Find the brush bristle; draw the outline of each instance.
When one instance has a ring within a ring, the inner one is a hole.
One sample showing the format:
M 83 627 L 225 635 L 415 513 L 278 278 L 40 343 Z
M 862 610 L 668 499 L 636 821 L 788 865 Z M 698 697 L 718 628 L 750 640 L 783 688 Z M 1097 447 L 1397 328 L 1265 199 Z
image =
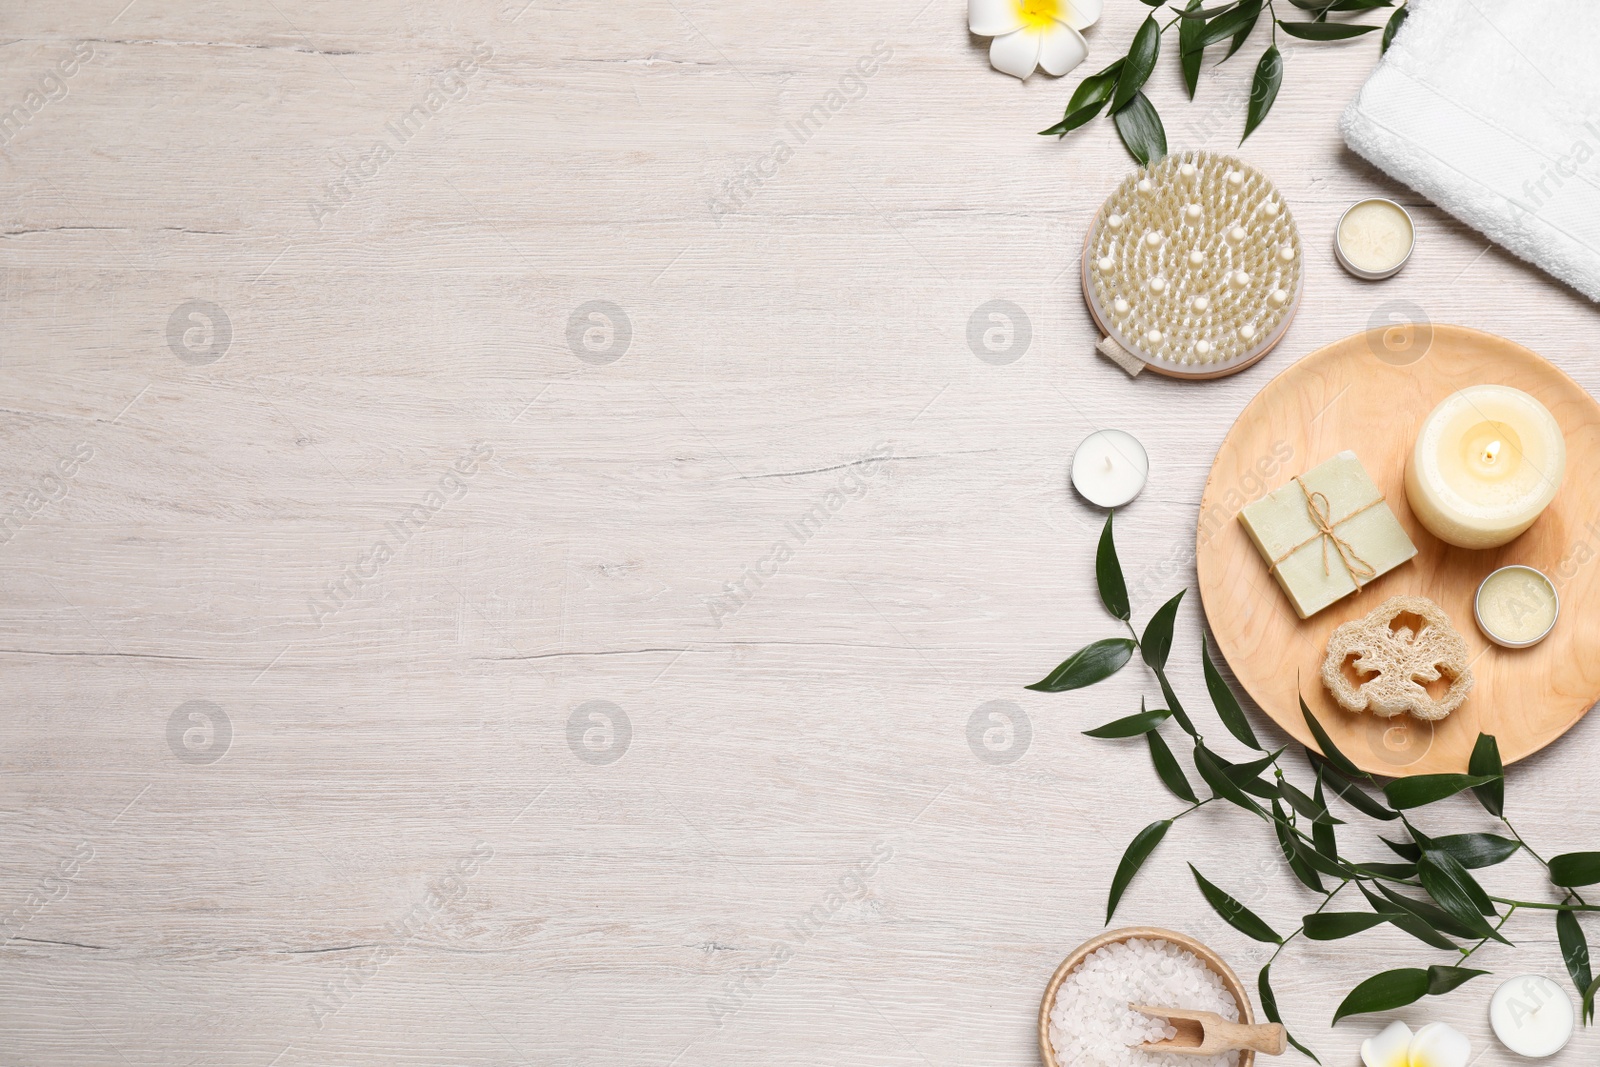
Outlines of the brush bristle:
M 1236 158 L 1201 152 L 1173 154 L 1129 176 L 1101 207 L 1088 248 L 1088 273 L 1093 299 L 1103 319 L 1124 344 L 1146 358 L 1201 372 L 1250 358 L 1275 339 L 1299 296 L 1303 258 L 1299 236 L 1286 204 L 1266 177 Z

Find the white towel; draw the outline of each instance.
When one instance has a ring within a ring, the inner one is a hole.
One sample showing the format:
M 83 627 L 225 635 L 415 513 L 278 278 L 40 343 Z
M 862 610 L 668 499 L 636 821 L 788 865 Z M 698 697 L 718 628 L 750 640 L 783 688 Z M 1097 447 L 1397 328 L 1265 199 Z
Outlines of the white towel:
M 1342 127 L 1346 143 L 1356 152 L 1499 244 L 1600 302 L 1600 4 L 1594 0 L 1409 0 L 1411 13 L 1382 61 L 1344 113 Z

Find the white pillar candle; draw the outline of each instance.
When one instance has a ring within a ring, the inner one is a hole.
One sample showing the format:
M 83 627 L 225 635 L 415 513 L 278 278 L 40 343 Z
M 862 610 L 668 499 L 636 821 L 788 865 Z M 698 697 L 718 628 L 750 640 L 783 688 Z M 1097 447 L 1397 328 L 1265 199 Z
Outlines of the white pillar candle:
M 1542 572 L 1527 566 L 1513 565 L 1495 570 L 1480 585 L 1475 600 L 1475 616 L 1485 635 L 1498 644 L 1512 648 L 1528 647 L 1542 640 L 1553 628 L 1559 612 L 1559 598 L 1552 582 Z
M 1074 455 L 1071 475 L 1073 485 L 1081 495 L 1092 503 L 1105 508 L 1118 507 L 1132 500 L 1142 489 L 1147 479 L 1149 466 L 1147 453 L 1139 441 L 1124 431 L 1111 429 L 1098 431 L 1085 438 Z
M 1414 243 L 1414 226 L 1408 213 L 1397 203 L 1380 197 L 1358 202 L 1345 212 L 1336 228 L 1335 251 L 1340 263 L 1356 276 L 1370 280 L 1385 278 L 1399 271 L 1411 254 Z
M 1491 1024 L 1498 1039 L 1510 1050 L 1519 1055 L 1534 1058 L 1550 1056 L 1565 1046 L 1572 1035 L 1575 1018 L 1572 1003 L 1562 988 L 1542 975 L 1525 975 L 1503 982 L 1492 997 L 1489 1011 Z
M 1538 400 L 1523 391 L 1500 385 L 1478 385 L 1457 391 L 1437 406 L 1425 420 L 1406 466 L 1405 488 L 1412 511 L 1427 529 L 1448 544 L 1471 549 L 1491 548 L 1507 543 L 1530 527 L 1554 497 L 1564 476 L 1566 453 L 1564 438 L 1556 420 Z

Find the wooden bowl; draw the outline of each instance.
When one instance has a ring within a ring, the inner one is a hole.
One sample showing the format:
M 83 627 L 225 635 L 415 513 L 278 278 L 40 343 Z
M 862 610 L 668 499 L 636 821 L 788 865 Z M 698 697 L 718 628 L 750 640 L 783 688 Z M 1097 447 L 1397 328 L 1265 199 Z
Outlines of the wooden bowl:
M 1166 929 L 1151 927 L 1128 927 L 1105 932 L 1083 943 L 1062 962 L 1050 979 L 1041 1002 L 1038 1024 L 1038 1034 L 1041 1057 L 1046 1067 L 1073 1067 L 1057 1062 L 1049 1036 L 1050 1014 L 1060 985 L 1091 953 L 1107 945 L 1135 938 L 1166 941 L 1194 954 L 1222 979 L 1225 987 L 1238 1003 L 1240 1023 L 1250 1024 L 1254 1022 L 1251 1000 L 1237 976 L 1224 960 L 1207 946 L 1191 937 Z M 1240 1050 L 1237 1067 L 1253 1067 L 1255 1054 L 1253 1050 Z
M 1201 501 L 1196 538 L 1196 564 L 1200 594 L 1215 643 L 1245 690 L 1282 729 L 1307 747 L 1315 743 L 1299 709 L 1301 697 L 1341 751 L 1365 771 L 1390 777 L 1465 771 L 1479 731 L 1495 735 L 1506 765 L 1544 748 L 1567 731 L 1600 700 L 1600 658 L 1593 653 L 1600 628 L 1600 567 L 1591 561 L 1600 538 L 1600 404 L 1573 380 L 1537 354 L 1511 341 L 1468 328 L 1438 324 L 1365 332 L 1334 342 L 1288 367 L 1247 404 L 1219 449 Z M 1419 428 L 1436 404 L 1459 389 L 1476 384 L 1503 384 L 1531 393 L 1555 416 L 1567 441 L 1567 475 L 1555 499 L 1529 530 L 1505 546 L 1475 552 L 1439 542 L 1412 514 L 1404 487 L 1405 467 Z M 1243 507 L 1348 447 L 1355 452 L 1418 549 L 1417 557 L 1307 620 L 1299 620 L 1236 516 Z M 1427 596 L 1444 609 L 1467 644 L 1477 685 L 1462 707 L 1438 722 L 1347 712 L 1334 700 L 1318 676 L 1334 628 L 1401 594 Z M 1550 636 L 1532 648 L 1510 650 L 1494 644 L 1473 624 L 1476 589 L 1487 574 L 1510 563 L 1531 566 L 1550 576 L 1558 588 L 1562 612 Z

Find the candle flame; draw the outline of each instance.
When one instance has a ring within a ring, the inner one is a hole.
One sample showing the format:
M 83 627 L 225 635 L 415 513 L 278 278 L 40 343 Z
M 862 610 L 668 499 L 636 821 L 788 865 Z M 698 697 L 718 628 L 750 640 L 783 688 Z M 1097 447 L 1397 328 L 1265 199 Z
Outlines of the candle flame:
M 1482 454 L 1482 459 L 1486 464 L 1491 465 L 1496 463 L 1503 444 L 1500 440 L 1494 440 L 1485 447 Z

